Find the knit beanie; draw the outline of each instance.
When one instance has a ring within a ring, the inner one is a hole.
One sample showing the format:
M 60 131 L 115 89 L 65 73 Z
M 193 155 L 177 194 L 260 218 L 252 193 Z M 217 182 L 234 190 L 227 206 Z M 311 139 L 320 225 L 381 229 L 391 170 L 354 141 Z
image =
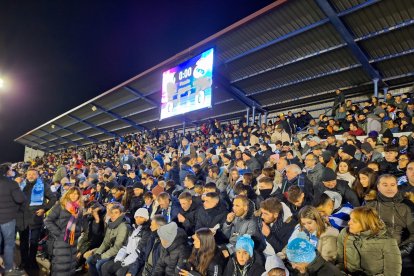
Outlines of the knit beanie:
M 236 251 L 242 249 L 246 251 L 249 255 L 251 257 L 253 257 L 254 241 L 252 240 L 250 235 L 244 234 L 246 235 L 241 236 L 237 239 L 236 246 L 235 245 Z
M 174 222 L 172 222 L 170 223 L 160 227 L 157 231 L 159 237 L 166 242 L 165 247 L 166 248 L 168 248 L 173 242 L 177 235 L 177 232 L 178 228 L 176 223 Z
M 322 174 L 322 179 L 320 179 L 324 182 L 335 180 L 336 180 L 337 177 L 335 173 L 332 169 L 328 168 L 324 168 Z
M 346 144 L 342 146 L 342 151 L 347 154 L 353 157 L 355 154 L 356 150 L 355 146 L 347 144 Z
M 287 257 L 288 258 L 290 262 L 297 263 L 311 263 L 316 257 L 316 250 L 315 248 L 308 240 L 300 238 L 296 238 L 291 241 L 288 244 L 286 249 Z

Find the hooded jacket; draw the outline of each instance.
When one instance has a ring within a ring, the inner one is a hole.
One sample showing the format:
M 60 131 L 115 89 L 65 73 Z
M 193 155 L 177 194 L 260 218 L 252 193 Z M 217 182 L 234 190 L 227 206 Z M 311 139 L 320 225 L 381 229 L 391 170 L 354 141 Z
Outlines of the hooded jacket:
M 361 232 L 359 235 L 353 235 L 348 232 L 348 228 L 344 228 L 340 233 L 338 237 L 337 248 L 338 246 L 338 256 L 337 261 L 340 269 L 352 274 L 356 274 L 360 272 L 366 273 L 362 275 L 401 275 L 402 263 L 400 252 L 396 240 L 388 236 L 385 229 L 375 235 L 370 231 Z
M 185 260 L 189 257 L 190 253 L 190 249 L 187 242 L 187 236 L 184 230 L 178 227 L 177 235 L 171 245 L 167 248 L 161 247 L 160 257 L 156 263 L 152 276 L 162 276 L 177 275 L 176 267 L 183 267 Z

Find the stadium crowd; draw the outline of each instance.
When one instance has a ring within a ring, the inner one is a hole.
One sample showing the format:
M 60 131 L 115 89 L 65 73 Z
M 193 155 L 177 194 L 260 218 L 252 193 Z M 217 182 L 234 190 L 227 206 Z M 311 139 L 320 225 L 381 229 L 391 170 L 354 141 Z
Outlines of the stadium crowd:
M 414 224 L 414 138 L 413 131 L 414 101 L 410 95 L 387 95 L 383 102 L 374 97 L 360 104 L 347 100 L 338 90 L 332 114 L 322 114 L 316 120 L 307 112 L 281 114 L 262 124 L 253 121 L 250 126 L 243 117 L 238 124 L 222 123 L 216 120 L 201 126 L 199 130 L 181 135 L 173 131 L 151 131 L 126 135 L 117 139 L 49 154 L 26 163 L 0 165 L 0 228 L 3 239 L 3 257 L 6 276 L 20 271 L 14 266 L 14 250 L 17 231 L 21 258 L 20 268 L 35 276 L 39 259 L 51 260 L 51 275 L 74 275 L 78 273 L 88 273 L 93 276 L 119 275 L 209 275 L 243 276 L 250 275 L 399 275 L 413 270 Z M 394 136 L 400 132 L 409 132 L 409 135 Z

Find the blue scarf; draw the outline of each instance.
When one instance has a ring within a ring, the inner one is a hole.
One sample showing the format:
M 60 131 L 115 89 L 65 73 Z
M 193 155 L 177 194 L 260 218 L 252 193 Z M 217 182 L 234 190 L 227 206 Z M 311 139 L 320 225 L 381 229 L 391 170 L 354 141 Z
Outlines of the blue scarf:
M 29 207 L 30 206 L 40 206 L 43 204 L 44 198 L 44 185 L 41 179 L 39 178 L 37 178 L 36 182 L 33 187 L 32 190 L 30 201 L 31 200 Z M 21 190 L 23 191 L 26 186 L 26 181 L 24 181 L 20 186 Z

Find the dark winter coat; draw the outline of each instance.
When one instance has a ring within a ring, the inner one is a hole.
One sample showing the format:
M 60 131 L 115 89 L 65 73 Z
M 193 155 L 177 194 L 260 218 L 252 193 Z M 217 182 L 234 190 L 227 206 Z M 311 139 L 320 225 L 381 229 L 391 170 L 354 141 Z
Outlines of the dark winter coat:
M 331 191 L 338 192 L 342 197 L 342 204 L 349 202 L 353 207 L 357 207 L 361 205 L 358 198 L 356 194 L 349 186 L 347 181 L 341 180 L 336 180 L 337 184 L 335 188 L 331 189 L 330 189 L 323 185 L 323 183 L 320 184 L 315 187 L 315 192 L 314 196 L 315 200 L 319 199 L 322 194 L 326 191 Z
M 338 276 L 345 275 L 333 264 L 325 260 L 318 254 L 316 258 L 311 262 L 307 268 L 307 275 L 312 276 L 327 276 L 325 275 L 334 276 Z
M 153 272 L 153 276 L 164 276 L 177 275 L 176 267 L 183 267 L 184 262 L 189 256 L 191 252 L 187 242 L 187 236 L 184 230 L 178 227 L 177 235 L 174 240 L 172 244 L 167 248 L 161 247 L 160 257 L 155 267 Z
M 298 220 L 292 217 L 287 214 L 287 210 L 280 212 L 276 220 L 270 228 L 270 234 L 266 237 L 266 241 L 271 245 L 276 253 L 281 252 L 284 247 L 286 246 L 289 239 L 294 230 L 296 225 L 298 224 Z
M 180 214 L 184 216 L 185 217 L 185 221 L 181 224 L 182 228 L 184 228 L 188 236 L 192 236 L 195 232 L 196 214 L 199 208 L 203 208 L 201 200 L 197 197 L 193 197 L 191 206 L 190 207 L 187 211 L 185 211 L 181 209 Z
M 206 274 L 202 275 L 198 272 L 195 269 L 193 265 L 193 270 L 190 271 L 191 275 L 196 276 L 221 276 L 223 275 L 223 271 L 225 267 L 225 259 L 220 249 L 216 248 L 216 252 L 207 269 Z
M 24 189 L 23 190 L 24 195 L 25 193 L 26 200 L 20 207 L 17 216 L 17 222 L 16 220 L 17 229 L 21 231 L 25 229 L 30 226 L 30 228 L 40 228 L 43 224 L 43 216 L 37 216 L 36 211 L 40 209 L 44 209 L 46 211 L 53 207 L 56 202 L 56 195 L 50 190 L 50 186 L 44 182 L 44 197 L 43 204 L 38 206 L 30 206 L 32 190 L 35 183 L 31 183 L 27 181 Z
M 17 217 L 17 212 L 21 204 L 25 203 L 25 196 L 21 190 L 18 183 L 4 176 L 0 176 L 0 224 L 3 224 L 9 222 Z
M 240 267 L 237 261 L 235 256 L 233 256 L 228 262 L 224 272 L 222 276 L 256 276 L 261 275 L 265 272 L 264 265 L 258 262 L 256 258 L 251 259 L 244 267 Z
M 72 215 L 65 209 L 61 207 L 60 203 L 57 203 L 51 210 L 45 220 L 45 225 L 50 233 L 49 239 L 53 239 L 52 270 L 52 275 L 74 275 L 77 262 L 76 256 L 77 252 L 76 244 L 81 232 L 82 218 L 82 214 L 79 215 L 76 223 L 75 236 L 75 242 L 72 246 L 66 241 L 64 239 L 66 227 Z

